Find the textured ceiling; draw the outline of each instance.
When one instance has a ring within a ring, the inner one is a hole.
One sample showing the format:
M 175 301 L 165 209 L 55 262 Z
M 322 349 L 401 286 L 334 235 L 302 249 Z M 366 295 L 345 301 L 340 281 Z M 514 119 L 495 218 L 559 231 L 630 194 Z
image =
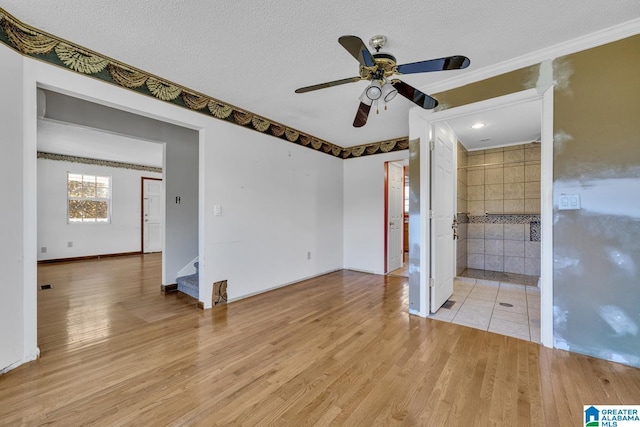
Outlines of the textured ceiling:
M 425 87 L 470 71 L 476 70 L 640 17 L 639 0 L 574 0 L 526 2 L 507 0 L 480 2 L 469 0 L 413 0 L 392 4 L 378 0 L 344 2 L 334 0 L 319 2 L 302 1 L 258 2 L 251 0 L 224 2 L 201 0 L 161 2 L 146 0 L 79 1 L 75 0 L 4 0 L 1 6 L 22 22 L 172 81 L 339 145 L 346 147 L 408 135 L 408 110 L 411 104 L 405 98 L 397 97 L 377 116 L 373 110 L 366 127 L 357 129 L 352 127 L 359 96 L 367 83 L 360 82 L 303 94 L 294 94 L 295 88 L 358 75 L 358 63 L 336 42 L 340 35 L 354 34 L 366 41 L 375 34 L 385 34 L 389 39 L 385 50 L 394 54 L 400 64 L 458 54 L 471 58 L 471 66 L 466 70 L 403 76 L 404 81 L 417 87 Z

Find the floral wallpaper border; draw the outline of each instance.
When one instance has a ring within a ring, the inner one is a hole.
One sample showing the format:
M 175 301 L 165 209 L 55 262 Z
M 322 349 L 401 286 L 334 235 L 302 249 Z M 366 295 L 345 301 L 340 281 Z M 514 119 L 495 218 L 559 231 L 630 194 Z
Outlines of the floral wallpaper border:
M 162 168 L 155 167 L 114 161 L 103 160 L 67 155 L 56 154 L 38 151 L 37 154 L 37 158 L 56 161 L 62 161 L 85 164 L 93 165 L 116 168 L 120 168 L 152 172 L 162 173 Z
M 174 83 L 41 31 L 21 22 L 0 8 L 0 42 L 27 56 L 41 60 L 57 66 L 113 84 L 222 120 L 229 122 L 334 156 L 345 159 L 409 149 L 407 137 L 366 144 L 354 147 L 344 148 L 269 119 Z

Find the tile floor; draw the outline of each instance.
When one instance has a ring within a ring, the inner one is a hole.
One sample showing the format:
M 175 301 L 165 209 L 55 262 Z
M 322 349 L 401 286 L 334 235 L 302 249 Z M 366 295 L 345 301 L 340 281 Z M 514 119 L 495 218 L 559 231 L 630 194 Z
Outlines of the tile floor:
M 507 283 L 495 282 L 486 280 L 462 277 L 454 279 L 454 295 L 448 300 L 456 302 L 449 309 L 442 307 L 434 314 L 430 318 L 453 323 L 497 333 L 539 343 L 540 339 L 540 292 L 538 287 Z

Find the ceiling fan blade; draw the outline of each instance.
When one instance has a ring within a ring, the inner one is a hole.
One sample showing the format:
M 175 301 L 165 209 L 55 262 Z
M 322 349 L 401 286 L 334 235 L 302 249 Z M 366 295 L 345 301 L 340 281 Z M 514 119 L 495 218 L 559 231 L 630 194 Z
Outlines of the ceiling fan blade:
M 400 65 L 397 66 L 398 73 L 403 74 L 407 74 L 427 72 L 451 70 L 464 69 L 470 65 L 470 59 L 464 56 L 457 55 L 455 56 L 448 57 L 423 61 Z
M 353 125 L 355 127 L 361 127 L 365 125 L 367 121 L 371 106 L 367 104 L 361 102 L 360 104 L 354 120 Z
M 406 83 L 402 82 L 402 80 L 394 79 L 390 81 L 394 87 L 398 90 L 398 93 L 416 104 L 421 107 L 425 109 L 431 109 L 435 108 L 438 104 L 437 100 L 422 92 Z
M 348 35 L 342 36 L 337 39 L 341 45 L 363 66 L 371 67 L 375 65 L 373 57 L 367 48 L 362 40 L 356 36 Z
M 339 80 L 314 85 L 300 88 L 295 90 L 295 93 L 303 93 L 339 85 L 356 82 L 360 81 L 362 79 L 359 77 L 350 77 L 352 78 L 347 78 Z

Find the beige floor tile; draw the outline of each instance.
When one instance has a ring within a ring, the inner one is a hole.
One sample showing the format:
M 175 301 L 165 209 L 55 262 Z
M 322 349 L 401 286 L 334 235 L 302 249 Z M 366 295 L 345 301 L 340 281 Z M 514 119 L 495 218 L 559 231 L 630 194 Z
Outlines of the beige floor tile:
M 511 307 L 500 305 L 500 302 L 501 301 L 497 300 L 494 306 L 494 311 L 497 310 L 503 311 L 511 313 L 515 313 L 524 315 L 528 315 L 529 311 L 528 307 L 525 305 L 512 305 Z
M 448 299 L 451 300 L 452 300 L 456 302 L 456 304 L 461 305 L 466 299 L 468 294 L 461 294 L 456 291 L 454 291 L 454 294 Z
M 493 318 L 490 323 L 488 330 L 492 332 L 514 337 L 526 340 L 530 340 L 530 336 L 529 325 L 525 324 L 517 323 L 495 318 Z
M 474 283 L 462 281 L 458 281 L 458 279 L 454 280 L 454 289 L 459 290 L 463 290 L 470 291 L 475 286 L 475 282 L 474 278 Z
M 537 327 L 530 326 L 530 333 L 531 341 L 537 343 L 541 343 L 541 334 L 540 329 L 541 328 Z
M 529 323 L 530 327 L 534 327 L 539 329 L 541 326 L 540 319 L 533 319 L 529 318 Z
M 468 325 L 472 325 L 477 328 L 486 330 L 489 325 L 491 317 L 491 309 L 486 309 L 483 307 L 479 307 L 467 306 L 460 309 L 451 322 L 455 323 Z
M 495 303 L 492 301 L 487 299 L 483 299 L 475 298 L 471 296 L 469 296 L 464 302 L 463 306 L 467 306 L 468 305 L 482 307 L 493 309 Z
M 458 316 L 457 316 L 452 320 L 451 324 L 452 323 L 477 329 L 485 330 L 486 331 L 488 327 L 488 320 L 486 323 L 474 321 L 469 321 L 464 318 L 458 318 Z
M 540 322 L 541 316 L 540 308 L 532 307 L 528 307 L 528 315 L 530 320 L 536 320 L 539 322 Z
M 497 293 L 497 287 L 495 290 L 483 288 L 480 288 L 477 286 L 470 292 L 469 297 L 473 298 L 482 299 L 493 301 L 497 300 L 496 299 Z
M 525 295 L 507 294 L 503 293 L 499 293 L 496 298 L 496 302 L 501 303 L 499 302 L 510 304 L 516 306 L 516 305 L 521 306 L 527 306 L 527 300 Z
M 447 322 L 451 322 L 457 313 L 457 309 L 456 311 L 440 308 L 436 313 L 432 314 L 429 315 L 429 318 L 433 319 Z
M 454 285 L 457 283 L 461 283 L 474 285 L 476 284 L 476 280 L 475 278 L 463 277 L 456 277 L 454 280 Z
M 529 319 L 527 314 L 517 313 L 513 312 L 509 312 L 496 309 L 493 312 L 492 317 L 492 321 L 495 319 L 499 319 L 512 322 L 519 323 L 527 325 L 529 324 Z
M 530 307 L 539 309 L 541 305 L 540 299 L 541 298 L 530 295 L 527 295 L 527 306 Z

